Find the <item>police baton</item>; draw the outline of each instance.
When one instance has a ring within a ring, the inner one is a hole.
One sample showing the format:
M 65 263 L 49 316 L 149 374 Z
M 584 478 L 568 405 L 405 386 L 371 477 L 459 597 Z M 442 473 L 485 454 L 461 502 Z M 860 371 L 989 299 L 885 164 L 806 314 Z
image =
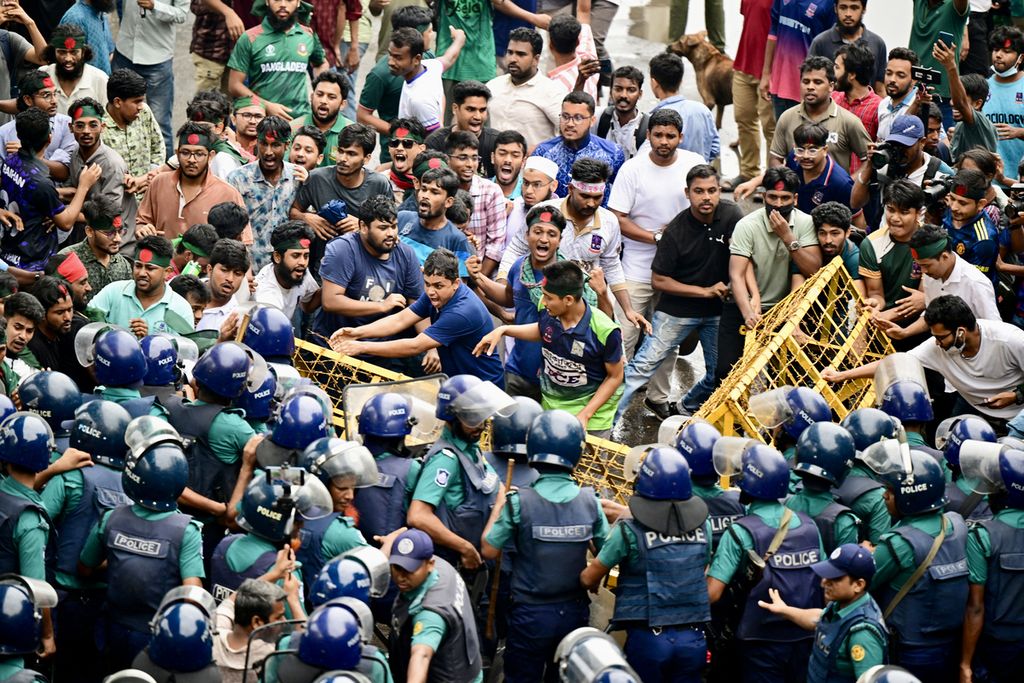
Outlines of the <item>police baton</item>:
M 495 562 L 493 578 L 489 598 L 489 602 L 485 630 L 485 637 L 489 640 L 494 639 L 494 626 L 500 582 L 500 574 L 503 552 L 498 555 Z M 514 472 L 515 460 L 511 458 L 508 460 L 507 471 L 505 481 L 506 493 L 511 486 Z

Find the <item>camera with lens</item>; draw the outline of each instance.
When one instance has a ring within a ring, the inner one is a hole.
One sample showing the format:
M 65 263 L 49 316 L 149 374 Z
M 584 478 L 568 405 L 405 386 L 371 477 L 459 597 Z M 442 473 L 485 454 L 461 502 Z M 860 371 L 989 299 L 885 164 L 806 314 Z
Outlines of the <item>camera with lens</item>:
M 893 158 L 899 158 L 899 152 L 891 142 L 881 142 L 875 148 L 870 157 L 871 164 L 875 170 L 888 166 Z
M 927 185 L 922 188 L 925 198 L 925 205 L 928 207 L 934 207 L 942 203 L 944 199 L 953 189 L 954 183 L 952 177 L 943 177 L 941 178 L 936 178 Z
M 1010 188 L 1008 194 L 1009 200 L 1004 208 L 1004 214 L 1008 221 L 1014 221 L 1022 214 L 1024 214 L 1024 183 L 1015 183 Z

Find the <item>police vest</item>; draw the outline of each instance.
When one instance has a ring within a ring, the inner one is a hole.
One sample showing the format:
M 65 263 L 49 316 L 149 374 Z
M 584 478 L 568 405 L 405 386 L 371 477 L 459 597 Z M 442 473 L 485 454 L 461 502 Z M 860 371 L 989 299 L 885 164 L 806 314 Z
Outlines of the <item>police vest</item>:
M 563 503 L 554 503 L 541 496 L 533 487 L 518 490 L 520 518 L 515 537 L 517 556 L 516 571 L 512 574 L 511 593 L 513 601 L 527 603 L 551 603 L 586 598 L 586 589 L 579 583 L 579 575 L 586 566 L 586 557 L 594 530 L 600 518 L 595 491 L 589 487 L 580 488 L 573 500 Z
M 851 512 L 848 507 L 839 503 L 831 502 L 817 515 L 813 519 L 818 528 L 826 555 L 829 555 L 838 546 L 835 533 L 835 527 L 836 521 L 841 514 L 845 512 Z
M 304 520 L 303 524 L 299 532 L 301 543 L 300 547 L 296 554 L 296 559 L 302 563 L 301 570 L 304 583 L 307 588 L 312 586 L 325 563 L 330 559 L 323 556 L 322 549 L 323 540 L 329 528 L 336 520 L 350 528 L 354 526 L 351 520 L 336 512 L 321 518 Z
M 412 463 L 411 458 L 390 455 L 376 460 L 379 475 L 377 481 L 373 486 L 357 489 L 354 500 L 355 505 L 359 511 L 359 522 L 357 526 L 367 540 L 371 541 L 376 536 L 384 536 L 405 525 L 407 509 L 406 492 L 406 482 Z
M 914 646 L 930 646 L 951 645 L 958 641 L 969 590 L 966 554 L 967 526 L 958 513 L 948 512 L 944 516 L 947 521 L 947 535 L 928 569 L 890 615 L 887 621 L 894 639 L 902 644 Z M 915 568 L 921 564 L 930 551 L 935 537 L 913 526 L 900 526 L 891 531 L 903 537 L 913 548 Z M 880 604 L 888 605 L 900 588 L 891 584 L 882 590 Z
M 58 531 L 56 568 L 63 573 L 73 576 L 77 574 L 77 568 L 80 555 L 89 534 L 104 513 L 118 507 L 132 504 L 131 499 L 124 494 L 122 486 L 122 472 L 97 464 L 96 466 L 78 469 L 83 481 L 80 501 L 74 509 L 64 511 Z
M 497 492 L 497 487 L 491 493 L 485 493 L 482 489 L 486 472 L 480 464 L 442 437 L 432 445 L 425 459 L 426 464 L 433 457 L 443 457 L 438 453 L 444 449 L 456 455 L 462 475 L 463 501 L 456 509 L 450 510 L 443 498 L 435 511 L 436 515 L 445 527 L 461 538 L 470 542 L 479 551 L 482 534 Z M 447 548 L 437 547 L 436 553 L 454 563 L 458 563 L 459 555 Z
M 109 619 L 139 632 L 149 632 L 149 623 L 167 592 L 182 584 L 179 559 L 184 534 L 191 520 L 190 516 L 177 512 L 158 520 L 141 519 L 130 506 L 124 506 L 116 509 L 108 515 L 104 539 L 108 558 L 106 605 Z
M 427 679 L 429 683 L 472 683 L 482 671 L 479 640 L 474 616 L 465 584 L 452 565 L 443 559 L 435 556 L 435 569 L 438 574 L 438 579 L 422 598 L 421 609 L 431 611 L 441 616 L 446 625 L 445 635 L 431 661 Z M 406 682 L 411 650 L 412 628 L 413 620 L 409 612 L 410 602 L 401 598 L 396 600 L 392 616 L 389 651 L 389 660 L 396 683 Z
M 947 482 L 945 486 L 945 495 L 948 501 L 945 507 L 948 511 L 956 512 L 962 516 L 968 521 L 979 521 L 988 520 L 993 517 L 993 513 L 988 503 L 987 497 L 983 496 L 977 501 L 972 500 L 972 509 L 968 511 L 963 508 L 969 497 L 957 486 L 956 482 Z
M 841 503 L 848 507 L 852 507 L 855 501 L 868 492 L 877 489 L 883 488 L 883 484 L 875 480 L 868 477 L 856 476 L 848 476 L 843 482 L 841 486 L 834 490 Z
M 726 489 L 717 496 L 702 497 L 708 508 L 708 516 L 712 531 L 712 551 L 716 548 L 721 537 L 731 524 L 745 515 L 745 509 L 739 499 L 739 491 L 735 489 Z
M 298 657 L 297 652 L 303 636 L 301 632 L 290 636 L 287 654 L 274 656 L 280 657 L 277 669 L 277 683 L 311 683 L 328 671 L 306 663 Z M 386 664 L 378 657 L 379 650 L 371 645 L 363 645 L 360 659 L 355 671 L 363 674 L 373 681 L 384 681 L 388 679 Z
M 869 628 L 882 639 L 884 653 L 887 635 L 881 610 L 875 601 L 870 596 L 863 603 L 842 618 L 828 621 L 819 620 L 814 633 L 814 643 L 809 662 L 807 676 L 808 683 L 842 683 L 850 680 L 849 677 L 839 677 L 836 664 L 844 642 L 854 627 L 861 626 Z
M 518 455 L 513 468 L 512 484 L 520 489 L 531 486 L 539 477 L 539 472 L 528 464 L 526 455 Z M 515 539 L 510 539 L 502 549 L 502 560 L 500 570 L 502 574 L 511 575 L 514 569 L 516 552 L 515 547 Z M 483 455 L 498 475 L 499 479 L 504 483 L 509 459 L 502 455 L 497 454 L 491 451 L 487 451 Z
M 0 492 L 0 574 L 12 573 L 21 574 L 20 558 L 15 538 L 16 529 L 22 514 L 29 510 L 34 510 L 51 526 L 48 536 L 46 554 L 46 575 L 48 581 L 52 581 L 53 560 L 55 556 L 53 526 L 48 515 L 43 507 L 39 504 L 24 498 L 4 492 Z
M 144 397 L 130 399 L 119 403 L 120 406 L 126 410 L 133 419 L 149 415 L 156 401 L 156 396 L 146 396 Z
M 214 454 L 208 442 L 209 432 L 215 419 L 227 407 L 214 404 L 194 404 L 185 402 L 181 397 L 173 396 L 168 399 L 164 406 L 169 414 L 168 422 L 179 432 L 185 442 L 184 450 L 189 466 L 189 477 L 188 488 L 211 500 L 222 503 L 228 502 L 234 490 L 241 464 L 240 460 L 233 464 L 225 463 Z
M 985 586 L 984 604 L 985 610 L 984 618 L 983 637 L 1009 642 L 1024 640 L 1024 530 L 1015 528 L 997 519 L 979 522 L 989 533 L 991 552 L 988 561 L 988 574 Z
M 705 579 L 709 540 L 704 525 L 684 536 L 666 536 L 649 529 L 635 520 L 626 519 L 622 521 L 635 535 L 639 552 L 639 563 L 625 562 L 620 567 L 613 621 L 618 625 L 623 622 L 640 622 L 643 626 L 658 627 L 705 623 L 711 619 L 710 608 Z
M 259 555 L 251 565 L 240 572 L 234 571 L 229 565 L 226 558 L 229 548 L 237 541 L 245 536 L 245 534 L 232 534 L 222 539 L 215 548 L 210 565 L 210 577 L 213 596 L 219 602 L 229 597 L 241 584 L 247 578 L 257 579 L 267 573 L 276 562 L 277 550 L 269 550 Z
M 757 605 L 759 599 L 770 603 L 769 588 L 777 589 L 790 605 L 802 609 L 823 607 L 823 602 L 820 581 L 810 567 L 821 559 L 819 531 L 813 520 L 804 513 L 794 512 L 801 522 L 797 528 L 791 525 L 778 551 L 768 560 L 761 579 L 749 593 L 737 633 L 741 640 L 761 640 L 775 642 L 792 642 L 810 639 L 812 635 L 781 616 L 768 612 Z M 753 539 L 755 552 L 763 558 L 778 528 L 768 526 L 759 516 L 751 514 L 733 523 L 748 531 Z

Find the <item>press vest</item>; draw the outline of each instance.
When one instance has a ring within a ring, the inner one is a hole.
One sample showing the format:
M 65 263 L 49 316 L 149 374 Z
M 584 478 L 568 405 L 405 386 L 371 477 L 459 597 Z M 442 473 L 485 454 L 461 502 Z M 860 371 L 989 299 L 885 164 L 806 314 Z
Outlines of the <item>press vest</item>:
M 486 473 L 481 466 L 461 450 L 443 438 L 437 440 L 429 450 L 425 460 L 427 462 L 441 451 L 446 450 L 456 455 L 461 469 L 464 499 L 455 510 L 450 510 L 443 499 L 435 511 L 437 516 L 444 526 L 461 538 L 470 542 L 479 551 L 481 539 L 497 490 L 487 493 L 482 490 L 483 480 Z M 457 563 L 459 555 L 445 548 L 437 548 L 437 554 Z
M 622 520 L 635 536 L 640 557 L 635 565 L 631 562 L 621 564 L 613 620 L 617 625 L 622 622 L 638 622 L 651 627 L 677 626 L 707 622 L 711 620 L 710 606 L 705 583 L 705 569 L 707 562 L 709 540 L 704 525 L 684 536 L 666 536 L 649 529 L 635 520 Z
M 148 632 L 150 621 L 168 590 L 182 585 L 179 559 L 183 537 L 192 517 L 178 512 L 159 520 L 148 520 L 137 516 L 130 505 L 116 508 L 108 517 L 104 536 L 108 562 L 106 605 L 109 618 L 138 632 Z
M 781 616 L 768 612 L 757 605 L 758 600 L 771 602 L 767 589 L 774 588 L 784 595 L 788 604 L 798 608 L 815 608 L 823 605 L 820 581 L 811 569 L 812 565 L 821 560 L 819 533 L 815 522 L 803 512 L 793 512 L 802 522 L 798 527 L 790 527 L 779 549 L 768 561 L 761 579 L 749 593 L 737 633 L 741 640 L 761 640 L 775 642 L 792 642 L 809 639 L 812 635 Z M 755 552 L 763 558 L 778 528 L 769 526 L 756 515 L 748 515 L 733 523 L 746 529 L 753 539 Z
M 567 601 L 586 597 L 586 589 L 579 583 L 579 575 L 585 567 L 590 542 L 599 520 L 598 504 L 594 490 L 589 487 L 580 488 L 573 500 L 563 503 L 554 503 L 541 496 L 533 487 L 518 490 L 520 522 L 516 530 L 517 565 L 512 577 L 511 592 L 513 601 L 527 603 L 546 603 Z
M 991 552 L 988 562 L 988 574 L 985 586 L 984 603 L 985 608 L 983 637 L 1004 641 L 1024 641 L 1024 530 L 1015 528 L 997 519 L 979 522 L 989 533 Z
M 820 619 L 814 633 L 814 642 L 808 667 L 807 683 L 848 683 L 850 677 L 838 675 L 836 664 L 841 648 L 854 626 L 865 625 L 880 637 L 884 645 L 887 635 L 882 614 L 876 602 L 869 597 L 866 601 L 838 620 L 826 622 Z
M 409 458 L 390 455 L 376 460 L 379 475 L 377 482 L 372 486 L 356 490 L 354 502 L 359 511 L 359 522 L 357 526 L 367 540 L 371 540 L 376 536 L 384 536 L 405 525 L 407 509 L 406 492 L 406 480 L 413 461 Z
M 76 575 L 79 558 L 88 536 L 95 525 L 105 512 L 121 506 L 131 505 L 132 501 L 124 494 L 122 486 L 122 472 L 98 464 L 92 467 L 88 467 L 77 470 L 81 475 L 83 484 L 79 503 L 75 508 L 64 512 L 57 534 L 57 551 L 56 568 L 65 574 Z
M 431 661 L 427 679 L 429 683 L 472 683 L 482 670 L 479 641 L 473 611 L 465 584 L 452 565 L 441 558 L 435 556 L 435 569 L 438 574 L 438 581 L 428 589 L 422 600 L 421 608 L 436 613 L 442 617 L 446 625 L 445 635 Z M 396 683 L 402 683 L 406 681 L 411 650 L 412 628 L 413 620 L 409 612 L 410 602 L 401 598 L 396 600 L 392 616 L 389 652 L 389 660 Z
M 717 548 L 720 539 L 731 524 L 745 515 L 745 509 L 739 500 L 739 490 L 729 489 L 724 491 L 718 496 L 702 498 L 707 505 L 712 531 L 712 549 Z
M 229 597 L 241 584 L 244 580 L 250 578 L 257 579 L 267 573 L 276 562 L 277 550 L 269 550 L 263 553 L 248 567 L 240 572 L 234 571 L 229 565 L 226 558 L 229 548 L 237 541 L 245 536 L 245 534 L 233 534 L 224 538 L 217 544 L 211 560 L 210 571 L 212 591 L 214 598 L 219 602 Z
M 169 414 L 168 422 L 179 432 L 185 442 L 184 451 L 189 463 L 189 488 L 199 494 L 211 500 L 222 503 L 228 502 L 233 492 L 240 468 L 240 463 L 229 464 L 222 461 L 213 453 L 208 441 L 209 432 L 215 419 L 227 407 L 214 404 L 198 404 L 186 403 L 182 398 L 175 396 L 168 399 L 164 406 Z
M 930 566 L 891 614 L 887 621 L 894 638 L 901 644 L 916 646 L 950 645 L 959 640 L 969 589 L 966 553 L 967 527 L 958 513 L 948 512 L 944 516 L 947 521 L 947 535 Z M 919 566 L 928 554 L 935 537 L 913 526 L 901 526 L 891 530 L 906 540 L 913 547 L 915 567 Z M 901 587 L 890 585 L 883 590 L 881 605 L 888 605 Z

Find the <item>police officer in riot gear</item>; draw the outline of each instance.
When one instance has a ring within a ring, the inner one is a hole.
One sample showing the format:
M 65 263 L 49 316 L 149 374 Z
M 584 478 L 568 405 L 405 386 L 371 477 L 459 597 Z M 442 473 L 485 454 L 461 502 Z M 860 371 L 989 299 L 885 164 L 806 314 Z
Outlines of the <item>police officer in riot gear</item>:
M 658 447 L 648 452 L 636 476 L 634 492 L 629 504 L 633 516 L 618 522 L 597 557 L 579 577 L 585 588 L 595 589 L 613 566 L 620 567 L 613 621 L 616 628 L 625 628 L 627 632 L 625 651 L 628 661 L 645 682 L 676 681 L 698 681 L 705 664 L 706 644 L 702 626 L 712 618 L 705 583 L 705 571 L 711 557 L 711 531 L 706 502 L 693 491 L 688 462 L 677 449 Z
M 312 385 L 302 385 L 289 390 L 281 400 L 275 414 L 274 425 L 268 437 L 261 442 L 256 452 L 257 466 L 264 467 L 298 465 L 306 448 L 315 441 L 333 435 L 331 423 L 334 404 L 323 390 Z
M 328 671 L 357 671 L 363 654 L 364 636 L 358 619 L 352 607 L 342 598 L 330 601 L 316 608 L 310 615 L 301 634 L 294 634 L 289 637 L 286 648 L 267 656 L 266 665 L 268 670 L 274 672 L 268 679 L 284 683 L 311 683 Z
M 164 399 L 181 391 L 185 382 L 184 367 L 186 362 L 194 363 L 198 357 L 198 348 L 192 340 L 182 337 L 177 337 L 166 334 L 153 334 L 144 337 L 138 342 L 146 360 L 146 372 L 140 392 L 143 396 L 154 396 Z
M 35 373 L 25 378 L 18 387 L 17 392 L 24 410 L 40 415 L 50 427 L 55 437 L 56 452 L 61 454 L 67 449 L 70 423 L 74 416 L 75 410 L 82 402 L 83 398 L 76 383 L 66 374 L 48 370 Z
M 83 365 L 90 364 L 98 386 L 95 391 L 102 398 L 122 404 L 133 418 L 151 414 L 162 414 L 158 409 L 154 412 L 155 395 L 143 397 L 139 390 L 148 371 L 148 365 L 138 339 L 126 330 L 102 323 L 93 323 L 82 327 L 76 335 L 75 346 Z M 81 349 L 91 340 L 91 348 Z
M 946 509 L 957 512 L 968 521 L 975 521 L 992 518 L 992 513 L 984 493 L 975 490 L 972 483 L 962 475 L 960 459 L 961 445 L 968 440 L 995 443 L 997 438 L 994 430 L 984 418 L 974 415 L 963 415 L 944 420 L 936 429 L 936 444 L 940 446 L 944 459 L 940 461 L 947 473 L 945 492 L 947 500 Z
M 883 439 L 896 439 L 902 428 L 897 420 L 877 408 L 862 408 L 850 412 L 841 423 L 854 440 L 856 455 L 846 477 L 836 490 L 838 500 L 853 511 L 861 521 L 859 528 L 859 541 L 867 540 L 873 545 L 877 544 L 882 534 L 890 529 L 892 522 L 883 496 L 884 486 L 870 468 L 863 464 L 860 455 L 865 449 Z
M 549 666 L 558 644 L 568 632 L 586 624 L 589 618 L 589 598 L 577 577 L 586 565 L 586 556 L 591 543 L 600 549 L 607 534 L 608 524 L 594 489 L 574 484 L 571 474 L 582 455 L 586 434 L 580 421 L 568 411 L 550 410 L 536 417 L 527 435 L 527 450 L 530 465 L 541 475 L 530 485 L 510 492 L 495 506 L 482 538 L 482 554 L 485 559 L 496 559 L 507 541 L 513 540 L 516 551 L 516 563 L 511 579 L 511 607 L 509 612 L 504 674 L 509 683 L 556 680 L 556 672 Z
M 168 591 L 181 585 L 201 587 L 205 575 L 202 558 L 202 543 L 199 525 L 189 516 L 177 511 L 177 501 L 188 479 L 188 463 L 182 450 L 182 439 L 169 424 L 157 417 L 145 416 L 130 421 L 125 434 L 129 452 L 122 478 L 122 490 L 134 502 L 103 514 L 88 536 L 81 552 L 79 572 L 88 579 L 105 561 L 107 589 L 98 642 L 107 673 L 129 667 L 136 654 L 147 645 L 150 634 L 150 622 Z
M 268 364 L 291 366 L 295 347 L 293 326 L 287 316 L 280 310 L 271 306 L 257 306 L 252 311 L 242 341 L 254 351 L 262 356 Z
M 132 667 L 151 675 L 157 683 L 219 683 L 222 675 L 213 660 L 214 616 L 216 605 L 212 596 L 203 589 L 192 586 L 174 588 L 164 597 L 151 623 L 152 637 L 147 647 L 135 657 Z
M 491 422 L 491 450 L 483 454 L 504 484 L 519 487 L 528 486 L 534 482 L 539 475 L 536 469 L 528 464 L 527 437 L 534 420 L 544 411 L 539 403 L 526 396 L 517 396 L 513 398 L 517 405 L 514 412 L 507 416 L 496 415 Z M 505 482 L 509 461 L 514 461 L 512 483 Z
M 766 615 L 757 606 L 757 600 L 768 600 L 769 588 L 779 590 L 791 604 L 802 609 L 823 607 L 822 595 L 810 567 L 824 556 L 818 527 L 808 515 L 785 508 L 779 500 L 786 496 L 789 484 L 789 471 L 784 456 L 774 448 L 749 440 L 733 437 L 724 437 L 715 444 L 715 469 L 723 476 L 739 475 L 740 501 L 748 504 L 748 514 L 735 522 L 721 539 L 708 572 L 707 584 L 710 600 L 716 603 L 731 582 L 752 584 L 737 629 L 737 635 L 743 681 L 777 680 L 782 681 L 802 681 L 806 673 L 812 642 L 811 635 L 777 615 Z M 763 572 L 756 571 L 755 557 L 765 564 Z
M 719 484 L 720 478 L 714 470 L 713 459 L 713 449 L 721 434 L 713 425 L 702 421 L 694 421 L 684 427 L 676 437 L 676 447 L 687 461 L 694 494 L 703 500 L 707 506 L 712 533 L 712 553 L 717 546 L 718 541 L 731 523 L 745 514 L 745 509 L 739 499 L 739 492 L 736 488 L 724 489 Z
M 555 658 L 562 683 L 640 683 L 640 678 L 626 661 L 615 640 L 608 634 L 591 627 L 582 627 L 568 634 L 558 646 Z
M 490 416 L 511 414 L 517 404 L 497 386 L 470 375 L 456 375 L 443 383 L 438 392 L 435 415 L 446 424 L 441 436 L 433 445 L 427 455 L 407 515 L 408 525 L 426 531 L 434 541 L 439 555 L 467 570 L 476 570 L 481 565 L 480 548 L 481 537 L 499 486 L 498 476 L 480 452 L 479 440 Z
M 36 654 L 43 638 L 44 612 L 53 609 L 58 603 L 57 593 L 46 582 L 10 573 L 0 575 L 0 679 L 8 683 L 32 683 L 47 680 L 43 675 L 25 668 L 24 657 Z
M 278 385 L 275 371 L 271 368 L 262 382 L 252 388 L 247 387 L 243 392 L 243 394 L 232 402 L 232 407 L 244 411 L 244 419 L 256 434 L 268 434 L 271 430 L 269 423 L 276 409 Z
M 854 459 L 855 447 L 853 439 L 845 428 L 833 423 L 819 422 L 807 428 L 796 442 L 796 460 L 793 470 L 803 483 L 802 488 L 787 500 L 786 506 L 794 511 L 806 513 L 813 518 L 819 529 L 825 551 L 829 553 L 837 547 L 847 543 L 857 543 L 859 539 L 858 529 L 860 521 L 852 511 L 844 505 L 835 501 L 833 492 L 844 480 Z
M 764 393 L 751 396 L 749 402 L 749 409 L 752 415 L 768 428 L 773 430 L 773 437 L 777 448 L 782 451 L 788 460 L 793 460 L 795 442 L 807 427 L 818 422 L 829 422 L 832 418 L 832 411 L 824 397 L 814 389 L 803 387 L 782 386 Z

